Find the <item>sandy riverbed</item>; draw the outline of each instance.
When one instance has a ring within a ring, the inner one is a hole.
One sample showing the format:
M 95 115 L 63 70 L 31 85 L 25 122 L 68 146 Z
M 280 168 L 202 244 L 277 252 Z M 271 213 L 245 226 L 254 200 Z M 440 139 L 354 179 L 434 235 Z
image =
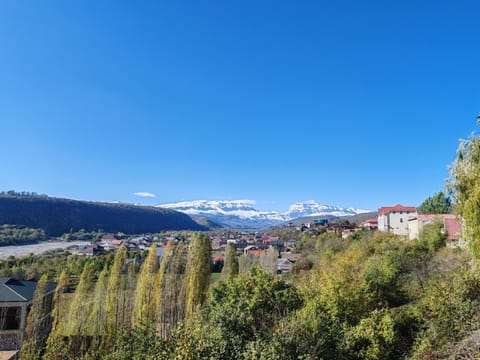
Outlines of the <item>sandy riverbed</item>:
M 5 259 L 11 256 L 19 257 L 27 255 L 31 253 L 36 254 L 40 254 L 46 251 L 57 249 L 64 249 L 71 246 L 78 245 L 86 245 L 91 243 L 87 241 L 57 242 L 56 241 L 50 242 L 51 241 L 37 244 L 22 245 L 8 246 L 0 246 L 0 260 Z

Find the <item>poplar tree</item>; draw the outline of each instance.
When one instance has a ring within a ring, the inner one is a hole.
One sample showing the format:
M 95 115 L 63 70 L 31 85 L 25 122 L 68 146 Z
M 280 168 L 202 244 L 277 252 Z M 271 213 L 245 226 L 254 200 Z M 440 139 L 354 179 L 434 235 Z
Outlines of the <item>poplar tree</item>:
M 87 313 L 88 319 L 86 329 L 86 334 L 96 337 L 105 335 L 106 327 L 106 306 L 105 306 L 107 290 L 107 277 L 108 269 L 106 265 L 100 274 L 98 279 L 95 285 L 94 292 L 94 297 L 92 306 L 92 310 L 88 315 Z
M 38 282 L 33 296 L 31 308 L 27 319 L 25 331 L 25 336 L 20 353 L 20 360 L 40 359 L 43 348 L 47 339 L 50 328 L 49 327 L 49 322 L 47 316 L 49 311 L 45 298 L 47 291 L 47 275 L 43 275 Z
M 263 268 L 265 272 L 271 275 L 276 275 L 277 273 L 278 254 L 278 250 L 274 247 L 270 246 L 260 258 L 260 263 Z
M 202 305 L 205 301 L 210 279 L 211 253 L 211 241 L 209 235 L 204 233 L 196 233 L 192 238 L 189 249 L 186 272 L 186 319 L 190 318 L 201 304 Z
M 223 279 L 227 279 L 231 278 L 235 276 L 239 273 L 239 264 L 238 259 L 236 255 L 236 248 L 234 244 L 228 242 L 227 247 L 225 252 L 224 261 L 224 265 L 222 269 L 222 277 Z
M 85 265 L 71 303 L 68 320 L 67 334 L 71 336 L 74 335 L 85 335 L 85 332 L 89 313 L 91 312 L 92 300 L 91 294 L 94 288 L 95 263 L 92 261 Z
M 165 273 L 163 277 L 160 302 L 159 304 L 161 308 L 160 313 L 160 327 L 159 331 L 161 336 L 167 340 L 170 336 L 172 331 L 178 323 L 184 320 L 185 316 L 185 294 L 186 290 L 185 277 L 185 271 L 186 267 L 188 250 L 184 243 L 180 243 L 172 252 L 170 256 L 165 258 Z
M 468 242 L 474 256 L 477 260 L 480 259 L 480 136 L 473 136 L 468 140 L 461 140 L 457 153 L 457 158 L 449 168 L 450 177 L 447 183 L 447 188 L 453 196 L 455 213 L 463 219 L 463 237 Z
M 141 324 L 150 325 L 154 317 L 157 302 L 155 284 L 156 286 L 155 276 L 157 271 L 158 263 L 156 254 L 157 248 L 156 244 L 153 244 L 150 249 L 147 257 L 141 269 L 135 293 L 135 298 L 132 316 L 132 327 L 139 327 Z
M 123 244 L 117 252 L 109 275 L 106 297 L 106 327 L 107 337 L 106 342 L 109 343 L 114 334 L 118 329 L 120 325 L 120 320 L 123 309 L 120 308 L 120 298 L 125 294 L 122 294 L 122 273 L 124 270 L 126 263 L 126 248 Z
M 124 291 L 123 302 L 123 310 L 121 313 L 121 319 L 120 326 L 124 328 L 130 328 L 131 326 L 132 312 L 133 314 L 134 298 L 137 281 L 136 267 L 137 267 L 136 261 L 131 261 L 128 266 L 127 276 L 127 280 L 124 284 L 123 293 Z
M 61 296 L 64 290 L 69 284 L 69 279 L 65 269 L 61 274 L 58 280 L 54 295 L 54 306 L 51 314 L 52 318 L 52 326 L 46 345 L 46 350 L 42 360 L 60 360 L 68 358 L 68 344 L 64 341 L 64 337 L 62 333 L 62 328 L 61 317 L 64 312 L 64 306 L 65 302 L 62 300 Z

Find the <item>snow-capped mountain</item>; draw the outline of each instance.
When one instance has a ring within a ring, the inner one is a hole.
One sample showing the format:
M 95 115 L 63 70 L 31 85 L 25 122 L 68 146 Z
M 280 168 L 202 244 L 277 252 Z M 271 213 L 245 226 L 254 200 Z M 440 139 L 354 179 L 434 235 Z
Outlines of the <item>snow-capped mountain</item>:
M 301 217 L 320 216 L 329 216 L 342 217 L 354 215 L 362 213 L 369 212 L 369 210 L 365 210 L 353 208 L 344 208 L 336 206 L 328 205 L 324 205 L 320 204 L 313 200 L 307 200 L 309 201 L 299 202 L 291 205 L 287 211 L 283 215 L 287 216 L 288 218 L 293 219 Z
M 194 201 L 190 201 L 158 205 L 162 207 L 179 211 L 190 215 L 203 216 L 223 226 L 235 228 L 245 228 L 258 229 L 276 225 L 286 221 L 301 217 L 316 216 L 327 216 L 342 217 L 367 212 L 369 211 L 351 208 L 341 208 L 336 206 L 322 205 L 312 200 L 303 202 L 299 202 L 291 205 L 287 211 L 282 213 L 274 211 L 260 211 L 253 208 L 256 203 L 254 200 L 221 200 L 217 201 L 203 200 L 198 200 Z

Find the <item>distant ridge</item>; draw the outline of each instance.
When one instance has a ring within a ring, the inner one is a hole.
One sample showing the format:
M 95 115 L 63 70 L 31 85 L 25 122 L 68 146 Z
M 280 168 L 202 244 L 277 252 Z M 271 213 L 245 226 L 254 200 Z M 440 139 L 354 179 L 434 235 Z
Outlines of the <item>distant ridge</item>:
M 128 234 L 174 230 L 194 230 L 199 231 L 208 230 L 208 227 L 200 224 L 187 215 L 173 210 L 154 207 L 117 203 L 92 202 L 41 196 L 2 195 L 0 197 L 0 224 L 22 225 L 28 227 L 44 229 L 48 236 L 58 236 L 71 230 L 76 231 L 82 229 L 89 231 L 102 230 L 108 232 L 122 232 Z

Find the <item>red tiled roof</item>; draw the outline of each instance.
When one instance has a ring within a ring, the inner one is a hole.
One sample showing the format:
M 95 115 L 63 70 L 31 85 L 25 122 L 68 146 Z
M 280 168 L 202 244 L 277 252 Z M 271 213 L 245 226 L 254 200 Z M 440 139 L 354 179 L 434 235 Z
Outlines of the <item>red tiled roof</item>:
M 382 207 L 378 209 L 378 215 L 383 215 L 394 211 L 415 212 L 417 211 L 416 207 L 406 206 L 402 206 L 404 205 L 397 204 L 397 205 L 389 207 Z
M 248 254 L 256 256 L 256 257 L 260 257 L 264 252 L 263 250 L 248 250 L 247 252 Z
M 418 216 L 419 221 L 426 221 L 443 220 L 445 228 L 447 232 L 449 240 L 453 240 L 458 239 L 461 232 L 461 224 L 454 214 L 422 214 Z

